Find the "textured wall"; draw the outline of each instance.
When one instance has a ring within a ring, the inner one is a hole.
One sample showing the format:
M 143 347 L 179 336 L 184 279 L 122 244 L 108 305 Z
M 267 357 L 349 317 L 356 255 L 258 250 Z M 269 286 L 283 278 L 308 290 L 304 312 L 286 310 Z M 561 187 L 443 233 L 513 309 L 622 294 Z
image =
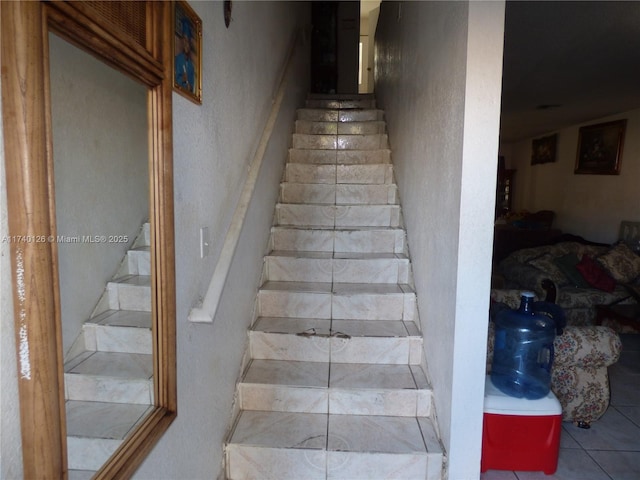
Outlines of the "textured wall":
M 222 466 L 223 442 L 230 425 L 234 393 L 247 343 L 250 324 L 282 171 L 291 139 L 296 107 L 300 107 L 307 91 L 309 66 L 306 44 L 295 58 L 292 78 L 257 183 L 217 315 L 213 324 L 194 324 L 187 321 L 188 313 L 205 295 L 253 157 L 269 114 L 286 54 L 297 28 L 309 24 L 309 5 L 302 2 L 261 2 L 233 2 L 232 21 L 228 29 L 224 27 L 222 2 L 190 2 L 203 21 L 203 102 L 200 107 L 174 93 L 174 145 L 177 323 L 178 417 L 134 477 L 139 479 L 216 478 Z M 210 256 L 200 259 L 199 232 L 201 227 L 208 227 L 211 235 Z
M 392 152 L 408 234 L 428 366 L 435 393 L 436 411 L 448 457 L 450 479 L 477 478 L 479 473 L 487 315 L 489 297 L 495 175 L 497 160 L 504 6 L 502 2 L 383 2 L 376 37 L 376 91 L 382 107 L 386 110 Z

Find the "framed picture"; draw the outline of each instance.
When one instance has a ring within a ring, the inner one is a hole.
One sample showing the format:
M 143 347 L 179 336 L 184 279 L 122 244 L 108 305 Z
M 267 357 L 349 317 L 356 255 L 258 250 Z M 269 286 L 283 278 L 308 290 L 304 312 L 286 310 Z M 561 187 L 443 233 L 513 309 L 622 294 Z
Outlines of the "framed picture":
M 201 76 L 202 42 L 202 24 L 201 20 L 187 3 L 181 0 L 175 0 L 174 5 L 174 60 L 173 71 L 174 89 L 181 94 L 198 104 L 202 103 L 202 80 Z
M 627 119 L 581 127 L 579 130 L 578 149 L 574 174 L 582 174 L 615 175 L 619 174 L 626 125 Z
M 556 156 L 557 134 L 553 134 L 542 138 L 532 140 L 532 154 L 531 165 L 541 164 L 555 162 Z

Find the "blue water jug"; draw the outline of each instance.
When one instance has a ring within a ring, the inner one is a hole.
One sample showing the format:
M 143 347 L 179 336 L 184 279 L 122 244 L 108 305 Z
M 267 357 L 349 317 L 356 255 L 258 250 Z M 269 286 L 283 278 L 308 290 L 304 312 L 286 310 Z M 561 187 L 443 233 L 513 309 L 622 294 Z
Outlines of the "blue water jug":
M 508 395 L 519 398 L 536 399 L 546 396 L 550 392 L 551 378 L 551 371 L 554 355 L 553 344 L 557 329 L 559 335 L 564 324 L 564 313 L 557 305 L 541 302 L 534 302 L 534 294 L 530 292 L 522 292 L 519 310 L 503 309 L 495 316 L 495 338 L 491 377 L 492 382 L 499 390 Z

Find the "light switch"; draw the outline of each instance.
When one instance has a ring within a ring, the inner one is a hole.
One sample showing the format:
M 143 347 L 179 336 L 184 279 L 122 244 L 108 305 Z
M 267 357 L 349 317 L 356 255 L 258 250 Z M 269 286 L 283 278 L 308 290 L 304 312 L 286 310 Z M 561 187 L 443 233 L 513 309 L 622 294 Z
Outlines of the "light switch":
M 200 230 L 200 254 L 201 258 L 206 257 L 209 253 L 210 240 L 209 233 L 209 227 L 202 227 Z

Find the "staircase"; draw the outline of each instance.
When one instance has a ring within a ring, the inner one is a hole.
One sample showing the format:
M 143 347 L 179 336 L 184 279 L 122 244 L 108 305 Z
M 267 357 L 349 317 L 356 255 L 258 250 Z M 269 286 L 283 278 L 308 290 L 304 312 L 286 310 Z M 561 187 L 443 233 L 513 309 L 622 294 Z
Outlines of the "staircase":
M 65 362 L 65 389 L 67 424 L 68 468 L 73 471 L 74 478 L 88 478 L 103 465 L 118 447 L 126 436 L 149 411 L 153 402 L 153 373 L 151 320 L 149 224 L 145 224 L 124 259 L 114 279 L 107 284 L 105 291 L 90 319 L 84 325 L 72 358 Z
M 269 254 L 264 258 L 263 283 L 257 295 L 257 317 L 249 333 L 250 360 L 238 386 L 239 413 L 225 448 L 227 477 L 231 479 L 259 478 L 264 479 L 441 479 L 444 457 L 433 420 L 432 393 L 423 365 L 422 342 L 409 257 L 382 112 L 377 110 L 372 96 L 330 97 L 310 96 L 305 109 L 298 110 L 298 118 L 272 227 Z

